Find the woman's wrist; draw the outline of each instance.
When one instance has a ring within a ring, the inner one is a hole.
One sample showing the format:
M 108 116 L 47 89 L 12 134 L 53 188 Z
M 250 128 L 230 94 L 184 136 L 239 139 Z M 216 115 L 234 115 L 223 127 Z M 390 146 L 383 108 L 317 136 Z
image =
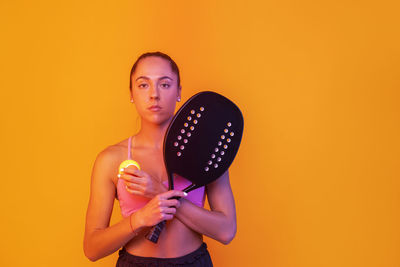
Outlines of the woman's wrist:
M 141 225 L 140 218 L 138 215 L 138 212 L 133 212 L 129 217 L 129 222 L 132 234 L 133 233 L 136 237 L 140 231 L 142 227 Z

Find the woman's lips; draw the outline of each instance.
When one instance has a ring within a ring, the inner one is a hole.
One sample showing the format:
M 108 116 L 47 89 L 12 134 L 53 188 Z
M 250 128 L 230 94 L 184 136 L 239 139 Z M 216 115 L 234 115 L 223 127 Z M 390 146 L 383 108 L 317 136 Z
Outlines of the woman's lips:
M 155 111 L 153 112 L 161 110 L 161 107 L 157 105 L 152 105 L 154 106 L 150 106 L 148 109 L 151 111 Z

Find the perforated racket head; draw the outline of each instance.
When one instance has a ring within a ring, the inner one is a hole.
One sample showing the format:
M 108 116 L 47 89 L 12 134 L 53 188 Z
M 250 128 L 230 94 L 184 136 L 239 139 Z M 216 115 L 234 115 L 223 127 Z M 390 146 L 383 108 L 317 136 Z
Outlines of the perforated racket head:
M 177 112 L 173 118 L 167 130 L 164 140 L 164 160 L 167 171 L 169 182 L 169 188 L 173 190 L 173 174 L 177 174 L 192 182 L 190 186 L 183 190 L 187 192 L 212 182 L 221 176 L 229 167 L 233 161 L 239 148 L 243 132 L 243 117 L 241 112 L 237 106 L 231 101 L 225 97 L 214 92 L 206 91 L 197 94 L 191 97 Z M 160 234 L 165 225 L 165 221 L 162 221 L 151 229 L 151 231 L 145 237 L 152 242 L 157 243 Z
M 217 93 L 209 91 L 204 91 L 193 96 L 178 110 L 170 124 L 165 136 L 164 143 L 164 159 L 169 178 L 170 189 L 173 189 L 173 184 L 172 173 L 178 174 L 193 183 L 192 189 L 205 185 L 219 178 L 229 167 L 232 163 L 236 155 L 239 148 L 243 132 L 243 117 L 239 108 L 231 101 L 225 97 Z

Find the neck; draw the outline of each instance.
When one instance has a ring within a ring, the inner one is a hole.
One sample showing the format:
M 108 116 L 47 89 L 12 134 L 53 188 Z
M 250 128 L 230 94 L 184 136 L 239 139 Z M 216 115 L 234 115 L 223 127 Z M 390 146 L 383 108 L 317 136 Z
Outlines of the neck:
M 154 149 L 162 149 L 163 145 L 164 137 L 167 129 L 172 118 L 159 125 L 158 124 L 150 123 L 146 121 L 142 120 L 141 123 L 141 127 L 135 138 L 136 143 L 149 148 Z

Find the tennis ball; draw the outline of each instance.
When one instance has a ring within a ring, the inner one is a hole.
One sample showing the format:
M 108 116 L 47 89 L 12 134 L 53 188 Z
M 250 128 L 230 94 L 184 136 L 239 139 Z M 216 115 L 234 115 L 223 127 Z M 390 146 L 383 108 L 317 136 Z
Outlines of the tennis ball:
M 133 167 L 130 168 L 135 168 L 139 170 L 140 170 L 140 166 L 136 161 L 132 160 L 126 160 L 122 162 L 119 167 L 119 174 L 122 174 L 121 169 L 123 168 L 127 168 L 127 167 L 132 165 Z

